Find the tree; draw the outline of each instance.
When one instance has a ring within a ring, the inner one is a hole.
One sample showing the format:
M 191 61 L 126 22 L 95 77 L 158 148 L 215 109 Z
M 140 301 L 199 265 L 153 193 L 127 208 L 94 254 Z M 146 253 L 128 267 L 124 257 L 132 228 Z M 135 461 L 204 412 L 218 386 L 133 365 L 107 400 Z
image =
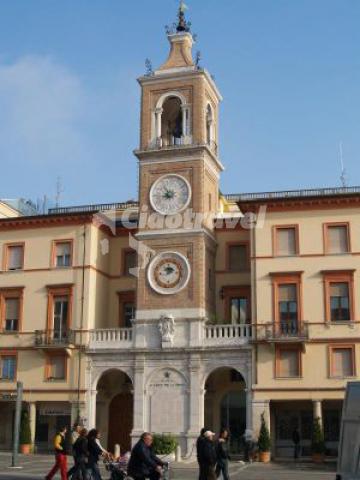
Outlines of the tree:
M 313 426 L 312 437 L 312 441 L 311 445 L 312 453 L 317 454 L 324 454 L 325 452 L 325 445 L 324 436 L 319 417 L 318 417 L 314 419 Z
M 261 416 L 261 426 L 259 434 L 258 443 L 258 447 L 260 452 L 269 452 L 271 447 L 271 444 L 270 433 L 266 423 L 264 415 L 266 413 L 262 413 Z
M 28 412 L 25 410 L 23 410 L 21 416 L 20 434 L 19 441 L 20 445 L 30 445 L 31 443 L 31 433 L 29 416 Z

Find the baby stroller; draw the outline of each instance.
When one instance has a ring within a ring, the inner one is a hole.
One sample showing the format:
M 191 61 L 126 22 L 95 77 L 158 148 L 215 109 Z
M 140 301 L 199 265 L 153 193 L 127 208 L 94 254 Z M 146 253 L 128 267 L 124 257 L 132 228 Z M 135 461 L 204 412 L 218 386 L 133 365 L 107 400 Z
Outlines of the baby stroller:
M 127 466 L 128 460 L 126 459 L 121 459 L 118 461 L 113 461 L 109 459 L 105 459 L 104 462 L 106 470 L 110 473 L 110 480 L 132 480 L 131 477 L 127 477 Z

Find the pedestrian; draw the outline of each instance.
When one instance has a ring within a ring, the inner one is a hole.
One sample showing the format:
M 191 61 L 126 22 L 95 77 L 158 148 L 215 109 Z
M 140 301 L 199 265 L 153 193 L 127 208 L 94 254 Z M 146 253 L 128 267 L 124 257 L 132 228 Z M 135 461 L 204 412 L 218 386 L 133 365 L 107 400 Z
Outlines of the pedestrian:
M 208 430 L 204 434 L 204 440 L 201 445 L 200 454 L 200 458 L 201 470 L 203 474 L 203 480 L 216 480 L 216 476 L 215 469 L 217 459 L 216 457 L 215 444 L 214 440 L 216 434 Z
M 243 434 L 244 450 L 244 458 L 245 462 L 250 462 L 251 464 L 253 460 L 253 456 L 255 448 L 255 443 L 253 439 L 253 434 L 252 430 L 246 429 L 244 435 Z
M 84 480 L 88 479 L 87 467 L 89 454 L 88 449 L 87 431 L 84 427 L 80 431 L 79 436 L 75 442 L 73 446 L 73 452 L 75 460 L 75 464 L 73 468 L 73 472 L 71 474 L 71 479 L 73 480 L 81 478 Z M 69 471 L 68 473 L 68 478 L 70 478 Z
M 60 470 L 61 476 L 61 480 L 67 480 L 67 444 L 66 437 L 67 427 L 65 426 L 60 428 L 54 439 L 55 463 L 53 467 L 50 471 L 45 478 L 45 480 L 51 480 L 55 475 L 58 470 Z
M 74 460 L 74 464 L 67 473 L 68 477 L 70 477 L 74 474 L 76 467 L 76 457 L 73 448 L 75 443 L 79 437 L 82 428 L 79 424 L 75 423 L 72 430 L 71 435 L 71 442 L 73 458 Z
M 202 428 L 196 442 L 196 450 L 197 460 L 199 467 L 199 480 L 203 480 L 205 479 L 204 474 L 205 474 L 204 469 L 200 461 L 202 453 L 202 448 L 205 438 L 204 436 L 205 432 L 209 429 L 205 428 Z
M 88 450 L 89 454 L 88 459 L 88 469 L 91 473 L 93 480 L 102 480 L 98 463 L 99 459 L 102 455 L 102 451 L 98 444 L 97 440 L 100 438 L 100 433 L 97 429 L 93 429 L 88 432 L 87 438 L 88 442 Z
M 141 436 L 140 440 L 137 442 L 132 451 L 127 471 L 129 477 L 131 477 L 135 480 L 143 480 L 147 479 L 152 480 L 160 480 L 162 473 L 164 464 L 153 452 L 152 446 L 153 442 L 153 438 L 151 434 L 145 431 Z
M 219 477 L 221 472 L 224 480 L 230 480 L 229 473 L 229 467 L 228 463 L 230 459 L 228 444 L 229 434 L 228 430 L 224 428 L 220 432 L 218 441 L 216 447 L 217 460 L 216 471 L 216 476 Z
M 299 432 L 298 427 L 295 427 L 292 434 L 292 438 L 294 445 L 294 459 L 296 460 L 299 458 L 301 449 L 300 442 L 301 441 Z

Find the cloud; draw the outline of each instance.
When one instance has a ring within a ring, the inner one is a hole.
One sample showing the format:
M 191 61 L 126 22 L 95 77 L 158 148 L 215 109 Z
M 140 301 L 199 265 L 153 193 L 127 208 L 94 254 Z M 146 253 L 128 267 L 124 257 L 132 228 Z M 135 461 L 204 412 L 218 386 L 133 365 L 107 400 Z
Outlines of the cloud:
M 87 95 L 80 78 L 63 66 L 55 62 L 51 57 L 33 56 L 25 56 L 11 64 L 0 63 L 0 157 L 2 163 L 22 159 L 28 163 L 36 165 L 47 164 L 48 166 L 55 165 L 59 162 L 70 162 L 73 157 L 83 156 L 87 151 L 86 141 L 78 127 L 83 120 L 86 113 Z

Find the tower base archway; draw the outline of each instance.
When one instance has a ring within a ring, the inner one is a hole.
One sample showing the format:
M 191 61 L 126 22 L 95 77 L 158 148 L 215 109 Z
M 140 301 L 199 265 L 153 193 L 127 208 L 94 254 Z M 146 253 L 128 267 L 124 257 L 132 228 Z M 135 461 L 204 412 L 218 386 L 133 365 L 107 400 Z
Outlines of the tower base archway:
M 217 433 L 223 428 L 227 428 L 230 433 L 230 453 L 237 454 L 241 452 L 242 438 L 246 428 L 246 387 L 244 379 L 238 371 L 232 368 L 222 367 L 212 372 L 207 379 L 205 385 L 205 427 Z

